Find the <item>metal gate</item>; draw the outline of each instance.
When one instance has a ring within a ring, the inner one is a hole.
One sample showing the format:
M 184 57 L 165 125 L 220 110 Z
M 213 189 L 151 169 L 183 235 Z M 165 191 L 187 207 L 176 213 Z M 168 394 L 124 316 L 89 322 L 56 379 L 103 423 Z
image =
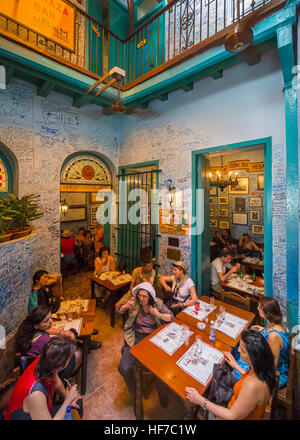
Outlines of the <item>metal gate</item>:
M 143 258 L 155 258 L 155 266 L 157 266 L 158 250 L 158 239 L 160 235 L 158 234 L 159 204 L 158 193 L 156 198 L 151 190 L 158 190 L 159 184 L 159 171 L 157 165 L 146 164 L 142 166 L 136 165 L 134 166 L 122 167 L 118 176 L 119 182 L 119 187 L 123 184 L 122 191 L 119 191 L 118 212 L 118 253 L 117 251 L 118 263 L 126 261 L 127 269 L 132 270 L 140 265 Z M 138 202 L 141 209 L 136 209 L 136 213 L 140 220 L 134 225 L 130 220 L 130 210 L 135 208 Z M 148 198 L 135 197 L 134 190 L 143 189 Z

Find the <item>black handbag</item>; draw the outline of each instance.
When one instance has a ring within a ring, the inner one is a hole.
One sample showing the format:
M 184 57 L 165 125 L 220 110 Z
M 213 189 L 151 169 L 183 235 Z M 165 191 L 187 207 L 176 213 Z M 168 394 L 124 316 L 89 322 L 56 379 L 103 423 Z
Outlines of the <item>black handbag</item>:
M 213 378 L 210 387 L 208 396 L 208 400 L 220 406 L 227 407 L 232 397 L 233 393 L 233 388 L 236 382 L 236 380 L 233 374 L 228 365 L 226 363 L 222 364 L 214 364 L 213 371 Z

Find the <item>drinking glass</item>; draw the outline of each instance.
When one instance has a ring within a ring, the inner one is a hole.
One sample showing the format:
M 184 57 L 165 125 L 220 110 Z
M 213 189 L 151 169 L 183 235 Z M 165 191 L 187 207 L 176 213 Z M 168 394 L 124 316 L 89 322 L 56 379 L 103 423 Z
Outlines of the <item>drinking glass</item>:
M 72 311 L 68 311 L 67 316 L 68 321 L 71 322 L 72 320 Z
M 215 298 L 214 297 L 210 297 L 210 305 L 213 306 L 214 306 L 215 302 Z
M 223 318 L 225 315 L 225 306 L 220 306 L 220 313 Z

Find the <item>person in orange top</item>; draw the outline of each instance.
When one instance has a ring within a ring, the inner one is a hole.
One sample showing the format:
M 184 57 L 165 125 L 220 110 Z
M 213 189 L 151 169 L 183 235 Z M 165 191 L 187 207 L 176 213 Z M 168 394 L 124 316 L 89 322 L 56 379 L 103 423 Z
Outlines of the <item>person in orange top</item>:
M 189 402 L 194 405 L 199 405 L 204 409 L 210 412 L 209 418 L 215 418 L 231 420 L 259 420 L 263 418 L 266 407 L 276 383 L 276 375 L 273 355 L 269 345 L 263 336 L 256 330 L 249 329 L 242 332 L 239 349 L 240 355 L 242 360 L 250 365 L 250 370 L 246 372 L 234 386 L 233 395 L 229 403 L 228 408 L 212 403 L 198 393 L 194 388 L 186 387 L 186 397 Z M 230 353 L 224 352 L 225 358 L 230 366 L 231 358 Z
M 97 223 L 95 223 L 95 251 L 98 256 L 100 251 L 100 250 L 104 245 L 104 226 Z

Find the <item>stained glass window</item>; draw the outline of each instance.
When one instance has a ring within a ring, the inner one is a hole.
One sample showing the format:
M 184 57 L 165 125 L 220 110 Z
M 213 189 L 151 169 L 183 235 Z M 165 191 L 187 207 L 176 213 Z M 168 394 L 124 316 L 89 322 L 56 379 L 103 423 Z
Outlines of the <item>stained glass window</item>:
M 2 160 L 0 158 L 0 192 L 8 192 L 8 175 L 7 170 Z
M 67 162 L 64 166 L 61 175 L 61 183 L 78 184 L 88 184 L 107 185 L 111 185 L 111 175 L 109 170 L 105 163 L 96 157 L 91 155 L 83 155 L 74 157 Z

